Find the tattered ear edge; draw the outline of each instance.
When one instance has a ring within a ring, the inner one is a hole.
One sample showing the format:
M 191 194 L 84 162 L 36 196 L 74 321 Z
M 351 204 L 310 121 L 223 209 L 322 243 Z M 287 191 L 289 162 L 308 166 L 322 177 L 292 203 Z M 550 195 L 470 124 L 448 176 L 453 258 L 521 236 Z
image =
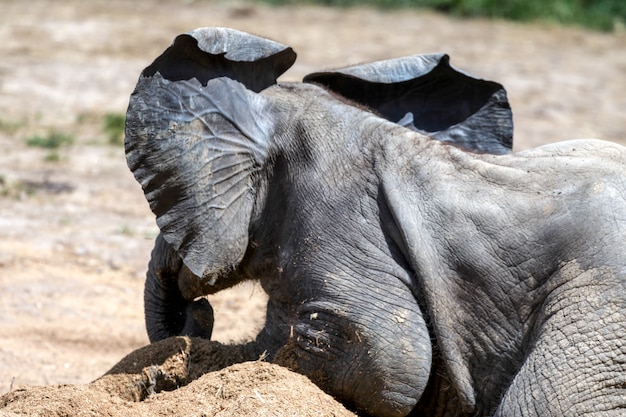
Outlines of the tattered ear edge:
M 319 84 L 348 99 L 369 108 L 388 120 L 439 140 L 456 144 L 472 151 L 502 154 L 511 152 L 513 140 L 513 122 L 511 109 L 503 86 L 495 82 L 475 78 L 449 65 L 449 56 L 445 54 L 426 54 L 380 61 L 329 71 L 313 73 L 306 76 L 303 81 Z
M 158 72 L 165 78 L 171 81 L 188 80 L 195 78 L 204 86 L 211 78 L 226 77 L 238 81 L 254 92 L 258 92 L 277 83 L 277 78 L 290 68 L 296 60 L 297 54 L 289 46 L 234 29 L 206 27 L 197 29 L 177 36 L 169 47 L 147 67 L 142 72 L 142 76 L 151 76 Z
M 511 109 L 504 88 L 501 88 L 491 95 L 485 105 L 465 120 L 444 130 L 432 133 L 419 130 L 413 126 L 409 127 L 421 133 L 443 142 L 451 143 L 473 152 L 486 153 L 498 155 L 507 154 L 512 151 L 513 143 L 513 122 Z

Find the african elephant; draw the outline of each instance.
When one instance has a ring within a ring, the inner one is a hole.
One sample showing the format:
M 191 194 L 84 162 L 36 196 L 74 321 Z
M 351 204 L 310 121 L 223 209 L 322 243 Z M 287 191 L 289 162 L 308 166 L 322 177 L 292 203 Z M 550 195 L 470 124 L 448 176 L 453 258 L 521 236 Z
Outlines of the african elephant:
M 143 189 L 160 229 L 147 274 L 145 300 L 147 328 L 152 341 L 179 334 L 209 337 L 214 319 L 208 302 L 201 297 L 250 279 L 259 280 L 269 296 L 266 324 L 253 344 L 256 353 L 266 352 L 269 359 L 290 366 L 348 405 L 372 416 L 461 416 L 478 415 L 513 416 L 622 415 L 626 406 L 626 168 L 626 150 L 616 144 L 595 140 L 570 141 L 512 154 L 512 117 L 503 88 L 497 83 L 475 79 L 451 67 L 445 55 L 416 56 L 312 74 L 302 83 L 277 83 L 275 79 L 294 63 L 296 53 L 284 45 L 229 29 L 201 29 L 182 35 L 143 72 L 129 102 L 125 142 L 128 164 Z

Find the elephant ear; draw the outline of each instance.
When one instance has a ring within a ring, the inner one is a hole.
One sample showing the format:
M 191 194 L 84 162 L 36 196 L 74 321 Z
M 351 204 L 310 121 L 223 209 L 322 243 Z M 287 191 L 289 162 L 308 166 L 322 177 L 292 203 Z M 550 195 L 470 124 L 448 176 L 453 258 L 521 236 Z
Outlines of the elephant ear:
M 178 36 L 169 48 L 142 72 L 142 76 L 149 77 L 158 72 L 166 79 L 173 81 L 196 79 L 204 86 L 208 80 L 220 77 L 226 77 L 241 82 L 250 90 L 258 92 L 276 83 L 278 77 L 293 65 L 297 56 L 292 48 L 270 40 L 228 28 L 201 28 Z
M 221 276 L 231 271 L 242 259 L 247 246 L 248 229 L 254 198 L 254 174 L 264 164 L 274 131 L 272 103 L 267 98 L 255 93 L 276 83 L 276 78 L 294 62 L 295 54 L 290 47 L 230 29 L 206 28 L 178 36 L 171 47 L 144 70 L 131 97 L 127 113 L 125 148 L 129 167 L 142 187 L 164 238 L 179 254 L 193 274 L 206 278 L 211 285 Z
M 317 83 L 348 99 L 372 109 L 387 119 L 442 141 L 454 143 L 472 151 L 500 154 L 508 153 L 512 149 L 513 135 L 512 112 L 503 86 L 498 83 L 474 78 L 456 69 L 449 64 L 449 56 L 445 54 L 414 55 L 413 56 L 376 62 L 307 75 L 303 81 Z

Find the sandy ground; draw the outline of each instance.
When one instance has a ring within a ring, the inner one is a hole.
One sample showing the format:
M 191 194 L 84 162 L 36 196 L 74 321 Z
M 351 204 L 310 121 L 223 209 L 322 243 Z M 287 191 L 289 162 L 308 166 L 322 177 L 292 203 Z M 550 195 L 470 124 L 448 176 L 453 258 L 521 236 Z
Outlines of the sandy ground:
M 0 395 L 24 385 L 87 383 L 103 374 L 125 355 L 148 343 L 143 321 L 142 292 L 146 265 L 157 230 L 140 188 L 127 169 L 122 147 L 108 144 L 100 125 L 105 112 L 124 113 L 138 74 L 180 33 L 200 26 L 227 26 L 262 35 L 292 46 L 300 56 L 283 80 L 298 80 L 311 71 L 417 53 L 448 52 L 454 65 L 478 76 L 501 82 L 506 87 L 514 113 L 516 150 L 569 138 L 596 137 L 626 144 L 626 33 L 600 34 L 579 29 L 478 20 L 456 20 L 426 11 L 379 12 L 371 9 L 279 8 L 215 1 L 85 1 L 1 0 L 0 23 Z M 247 284 L 210 298 L 216 310 L 215 340 L 223 342 L 250 340 L 262 324 L 265 298 L 260 286 Z M 25 146 L 26 137 L 64 131 L 76 138 L 72 145 L 58 150 L 59 161 L 46 161 L 49 150 Z

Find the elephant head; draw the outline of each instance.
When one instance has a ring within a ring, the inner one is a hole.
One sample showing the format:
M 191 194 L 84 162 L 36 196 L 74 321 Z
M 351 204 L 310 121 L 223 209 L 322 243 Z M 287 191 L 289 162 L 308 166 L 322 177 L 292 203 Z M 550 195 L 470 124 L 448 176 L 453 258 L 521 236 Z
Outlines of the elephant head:
M 160 229 L 147 276 L 145 298 L 147 329 L 152 341 L 178 334 L 210 337 L 213 319 L 209 303 L 200 298 L 248 279 L 258 279 L 270 296 L 265 327 L 257 339 L 258 349 L 306 374 L 334 395 L 371 415 L 405 415 L 417 404 L 432 375 L 432 347 L 425 302 L 402 228 L 395 222 L 402 216 L 390 207 L 383 183 L 388 162 L 384 149 L 442 141 L 478 153 L 507 154 L 512 146 L 512 117 L 503 87 L 497 83 L 476 79 L 451 67 L 445 54 L 407 57 L 312 74 L 302 83 L 276 83 L 277 78 L 295 61 L 295 53 L 287 46 L 227 28 L 199 29 L 177 37 L 172 46 L 143 71 L 129 102 L 125 145 L 129 167 L 141 185 Z M 417 170 L 417 165 L 407 164 L 405 171 Z
M 243 276 L 234 273 L 248 249 L 253 206 L 261 200 L 257 189 L 263 185 L 260 177 L 269 175 L 268 158 L 277 153 L 276 135 L 288 121 L 279 119 L 284 112 L 277 100 L 255 94 L 276 84 L 277 78 L 293 64 L 297 55 L 287 46 L 230 29 L 213 28 L 197 30 L 178 36 L 169 48 L 142 72 L 128 109 L 126 151 L 129 166 L 142 186 L 163 236 L 156 244 L 154 258 L 166 263 L 151 267 L 146 297 L 149 332 L 152 340 L 181 333 L 185 324 L 198 329 L 191 334 L 206 334 L 211 326 L 196 326 L 187 311 L 193 298 L 236 284 Z M 438 139 L 479 151 L 498 154 L 509 152 L 512 146 L 512 118 L 504 89 L 497 83 L 473 78 L 451 67 L 445 54 L 415 56 L 316 73 L 305 77 L 306 82 L 319 84 L 389 120 Z M 170 270 L 178 273 L 184 271 L 175 280 L 185 295 L 170 288 L 173 278 L 167 278 Z M 211 313 L 207 312 L 202 322 L 209 324 Z M 152 276 L 156 270 L 162 271 L 160 277 Z

